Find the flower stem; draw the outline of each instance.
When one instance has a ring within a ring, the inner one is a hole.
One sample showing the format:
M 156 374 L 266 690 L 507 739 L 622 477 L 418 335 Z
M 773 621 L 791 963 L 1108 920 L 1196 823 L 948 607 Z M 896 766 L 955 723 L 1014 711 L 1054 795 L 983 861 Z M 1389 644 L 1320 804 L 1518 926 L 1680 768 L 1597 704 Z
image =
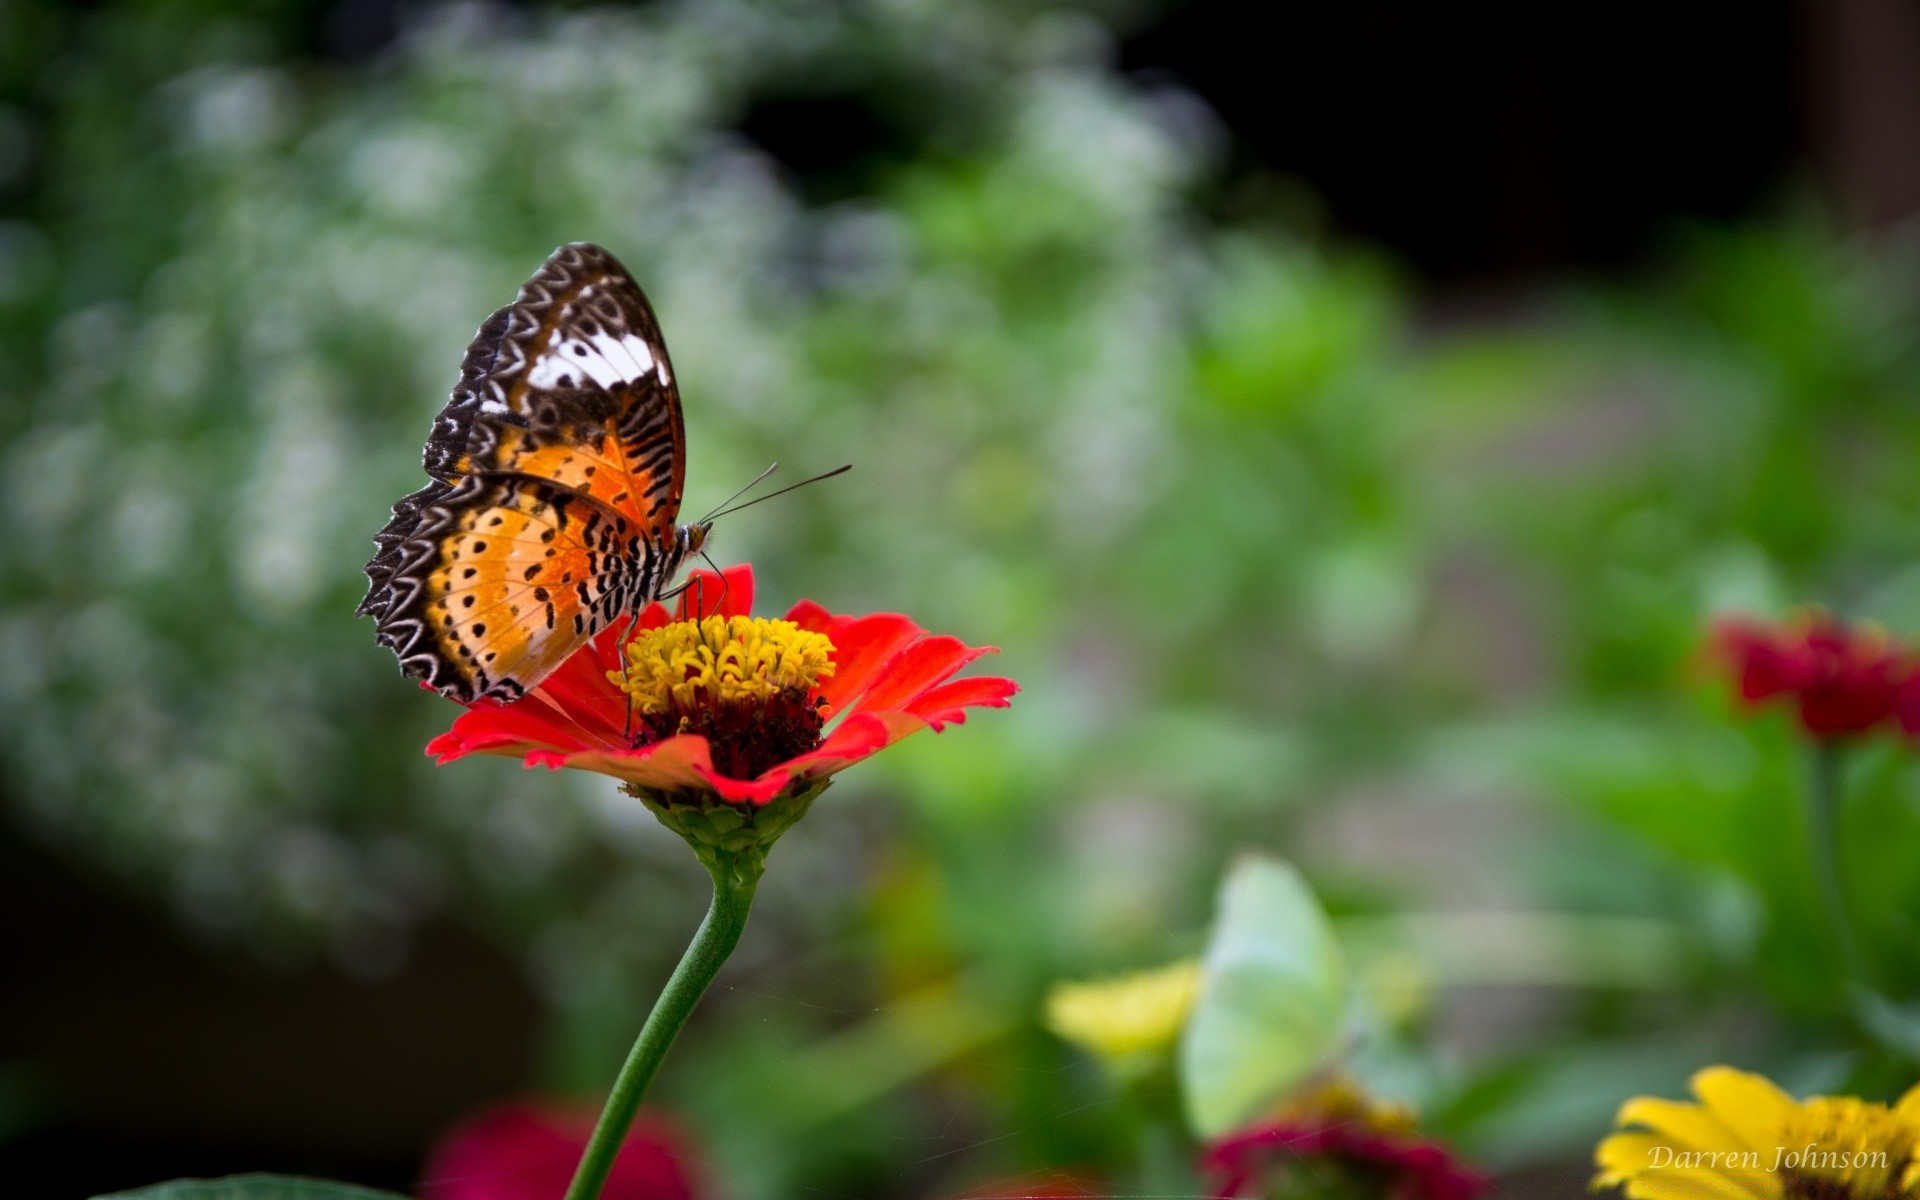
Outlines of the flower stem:
M 696 1005 L 737 944 L 745 926 L 764 859 L 762 855 L 742 855 L 737 859 L 725 855 L 706 862 L 715 886 L 709 910 L 645 1022 L 615 1082 L 565 1196 L 565 1200 L 597 1200 L 654 1074 Z
M 1824 914 L 1846 970 L 1854 983 L 1866 983 L 1865 964 L 1847 912 L 1841 867 L 1838 830 L 1843 752 L 1841 745 L 1829 742 L 1818 745 L 1814 750 L 1812 784 L 1810 792 L 1809 819 L 1813 869 Z
M 1141 1095 L 1142 1118 L 1138 1138 L 1139 1190 L 1146 1195 L 1174 1197 L 1205 1195 L 1199 1190 L 1192 1166 L 1196 1152 L 1179 1112 L 1176 1092 L 1170 1079 L 1157 1095 L 1149 1093 Z

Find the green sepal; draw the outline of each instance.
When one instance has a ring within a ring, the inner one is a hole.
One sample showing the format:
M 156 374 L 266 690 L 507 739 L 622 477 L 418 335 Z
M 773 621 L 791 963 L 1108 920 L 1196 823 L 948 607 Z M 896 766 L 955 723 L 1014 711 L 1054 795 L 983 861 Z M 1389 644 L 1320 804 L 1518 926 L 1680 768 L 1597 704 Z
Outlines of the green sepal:
M 764 869 L 766 855 L 773 843 L 804 816 L 814 800 L 831 782 L 823 779 L 798 784 L 763 805 L 739 805 L 722 800 L 710 792 L 694 790 L 665 791 L 628 785 L 626 791 L 640 799 L 663 825 L 684 839 L 708 871 L 743 882 L 757 880 Z

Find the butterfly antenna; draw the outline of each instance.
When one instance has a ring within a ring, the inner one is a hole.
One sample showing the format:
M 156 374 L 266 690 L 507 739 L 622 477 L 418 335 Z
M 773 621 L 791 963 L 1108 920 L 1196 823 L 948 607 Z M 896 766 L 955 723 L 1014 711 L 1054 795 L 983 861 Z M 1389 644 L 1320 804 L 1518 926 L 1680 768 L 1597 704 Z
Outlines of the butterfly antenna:
M 700 520 L 697 524 L 704 524 L 712 520 L 722 510 L 770 476 L 778 469 L 779 463 L 775 461 L 766 469 L 716 507 L 715 511 Z
M 783 488 L 732 507 L 724 507 L 704 518 L 702 523 L 706 523 L 805 486 L 842 474 L 853 469 L 850 463 L 830 471 L 809 478 Z

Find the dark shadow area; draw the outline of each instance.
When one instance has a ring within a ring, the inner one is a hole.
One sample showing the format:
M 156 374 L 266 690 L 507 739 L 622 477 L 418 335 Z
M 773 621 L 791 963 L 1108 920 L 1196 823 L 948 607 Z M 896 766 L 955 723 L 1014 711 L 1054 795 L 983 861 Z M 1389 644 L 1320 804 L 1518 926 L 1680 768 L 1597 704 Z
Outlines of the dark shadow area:
M 868 193 L 890 167 L 912 160 L 927 134 L 907 119 L 912 104 L 897 91 L 849 89 L 819 92 L 797 91 L 756 98 L 737 124 L 740 133 L 784 166 L 804 197 L 815 204 L 831 203 Z
M 403 1189 L 411 1186 L 422 1148 L 452 1121 L 476 1106 L 523 1089 L 529 1079 L 539 1010 L 515 964 L 447 924 L 427 928 L 400 973 L 376 982 L 358 981 L 324 968 L 282 973 L 208 956 L 159 914 L 72 870 L 0 824 L 0 945 L 7 947 L 7 984 L 0 991 L 0 1063 L 7 1064 L 6 1090 L 21 1137 L 0 1139 L 0 1178 L 9 1197 L 82 1196 L 179 1176 L 263 1169 L 314 1174 Z
M 1300 179 L 1321 200 L 1333 232 L 1386 245 L 1438 283 L 1527 277 L 1565 268 L 1619 267 L 1644 259 L 1676 218 L 1740 218 L 1775 200 L 1796 162 L 1800 142 L 1794 8 L 1784 0 L 1766 0 L 1734 14 L 1721 6 L 1639 2 L 1606 7 L 1431 6 L 1404 0 L 1368 0 L 1346 5 L 1289 5 L 1261 13 L 1219 0 L 1192 0 L 1139 29 L 1123 43 L 1122 66 L 1184 84 L 1208 101 L 1234 136 L 1228 180 L 1267 170 Z

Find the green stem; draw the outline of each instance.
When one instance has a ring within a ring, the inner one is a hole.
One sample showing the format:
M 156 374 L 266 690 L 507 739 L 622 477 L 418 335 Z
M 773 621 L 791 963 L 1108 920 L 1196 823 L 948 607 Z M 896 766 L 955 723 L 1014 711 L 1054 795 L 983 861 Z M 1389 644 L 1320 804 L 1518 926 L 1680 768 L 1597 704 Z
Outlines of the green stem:
M 597 1200 L 647 1090 L 664 1057 L 700 999 L 738 943 L 748 917 L 764 856 L 746 853 L 737 860 L 721 855 L 706 863 L 715 885 L 709 910 L 655 1004 L 615 1082 L 565 1196 L 565 1200 Z
M 1843 758 L 1843 747 L 1837 743 L 1829 742 L 1815 747 L 1809 810 L 1810 835 L 1814 874 L 1822 908 L 1845 967 L 1853 982 L 1863 984 L 1866 980 L 1864 960 L 1847 912 L 1840 859 L 1838 826 Z
M 1201 1196 L 1192 1167 L 1196 1150 L 1187 1132 L 1176 1083 L 1168 1066 L 1162 1065 L 1150 1072 L 1122 1077 L 1123 1089 L 1135 1118 L 1136 1164 L 1138 1191 L 1145 1196 Z

